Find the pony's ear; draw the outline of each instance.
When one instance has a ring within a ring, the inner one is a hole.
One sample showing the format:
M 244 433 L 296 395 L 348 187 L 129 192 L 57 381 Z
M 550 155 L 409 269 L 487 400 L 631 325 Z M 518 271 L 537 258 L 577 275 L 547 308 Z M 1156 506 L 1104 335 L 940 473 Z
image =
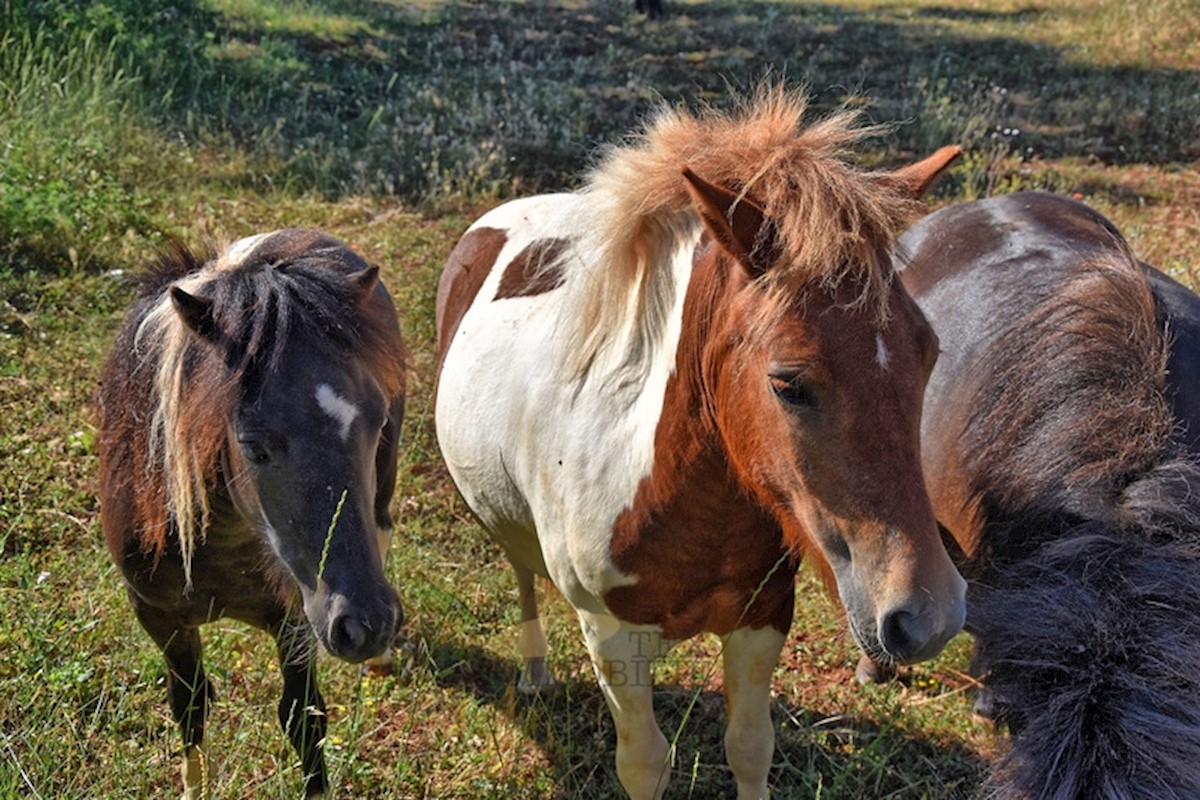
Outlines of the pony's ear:
M 191 294 L 176 286 L 171 286 L 170 291 L 171 299 L 175 309 L 187 326 L 204 340 L 215 343 L 218 339 L 217 329 L 213 313 L 213 303 L 211 299 Z
M 941 148 L 931 155 L 922 160 L 894 171 L 888 176 L 888 180 L 915 199 L 921 198 L 938 178 L 963 152 L 959 145 L 949 145 Z
M 756 264 L 753 255 L 766 219 L 765 210 L 754 201 L 727 188 L 707 182 L 685 167 L 682 173 L 693 202 L 706 228 L 721 246 L 753 275 L 762 272 L 762 265 Z
M 368 297 L 374 289 L 379 279 L 379 268 L 373 264 L 348 276 L 348 281 L 354 294 L 356 303 L 360 303 Z

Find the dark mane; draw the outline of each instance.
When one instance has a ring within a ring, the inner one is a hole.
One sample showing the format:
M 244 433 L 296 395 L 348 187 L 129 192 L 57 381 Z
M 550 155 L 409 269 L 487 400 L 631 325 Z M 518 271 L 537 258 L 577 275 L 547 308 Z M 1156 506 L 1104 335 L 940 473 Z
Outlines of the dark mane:
M 1078 265 L 1064 284 L 1046 276 L 1033 290 L 1038 300 L 1010 333 L 996 339 L 980 360 L 973 415 L 960 447 L 985 526 L 981 548 L 967 568 L 975 573 L 969 592 L 970 624 L 977 637 L 977 657 L 1000 719 L 1013 729 L 1012 747 L 991 776 L 989 796 L 1006 800 L 1101 798 L 1200 798 L 1200 488 L 1200 465 L 1171 438 L 1177 424 L 1165 399 L 1167 342 L 1156 323 L 1153 297 L 1133 258 L 1116 257 L 1108 261 Z
M 208 519 L 208 494 L 214 482 L 235 407 L 249 400 L 279 365 L 286 346 L 300 336 L 327 359 L 359 359 L 376 378 L 387 396 L 399 396 L 403 392 L 404 356 L 390 301 L 380 288 L 363 299 L 348 276 L 368 269 L 368 265 L 340 242 L 317 232 L 290 230 L 242 241 L 216 258 L 202 257 L 176 242 L 140 279 L 141 297 L 127 321 L 103 379 L 110 381 L 129 370 L 130 359 L 145 377 L 120 388 L 124 408 L 104 408 L 104 413 L 122 420 L 106 427 L 127 442 L 112 442 L 113 452 L 128 460 L 128 473 L 143 481 L 136 512 L 144 548 L 161 552 L 171 523 L 177 531 L 187 566 L 196 533 L 202 534 Z M 173 286 L 212 302 L 212 325 L 217 347 L 190 331 L 175 308 L 168 290 Z
M 971 490 L 986 518 L 994 522 L 1009 513 L 1020 519 L 1055 517 L 1069 525 L 1088 520 L 1119 527 L 1137 523 L 1126 506 L 1126 493 L 1134 483 L 1145 478 L 1167 455 L 1175 422 L 1165 395 L 1167 343 L 1157 325 L 1152 293 L 1132 256 L 1114 258 L 1077 265 L 1065 284 L 1055 272 L 1026 274 L 1026 289 L 1033 298 L 1028 312 L 992 342 L 975 367 L 974 406 L 959 449 L 964 455 L 964 470 L 972 479 Z

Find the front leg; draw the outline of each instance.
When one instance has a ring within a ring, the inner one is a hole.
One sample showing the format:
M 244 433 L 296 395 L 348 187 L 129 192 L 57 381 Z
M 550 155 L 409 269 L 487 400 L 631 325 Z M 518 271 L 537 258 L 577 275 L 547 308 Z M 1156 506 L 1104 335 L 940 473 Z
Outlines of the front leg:
M 162 651 L 167 668 L 166 684 L 169 704 L 182 735 L 184 758 L 181 769 L 185 800 L 198 800 L 211 796 L 211 778 L 207 756 L 203 748 L 205 722 L 214 692 L 203 668 L 201 639 L 197 628 L 184 626 L 163 618 L 163 612 L 145 605 L 132 591 L 128 594 L 138 620 Z
M 657 627 L 629 625 L 607 614 L 594 614 L 580 610 L 578 614 L 596 674 L 614 720 L 618 739 L 616 759 L 618 778 L 632 800 L 656 800 L 664 795 L 671 772 L 671 749 L 655 720 L 652 704 L 652 686 L 651 665 L 668 647 Z
M 289 621 L 282 625 L 277 636 L 277 649 L 283 681 L 283 693 L 278 708 L 279 721 L 301 760 L 305 786 L 305 796 L 310 798 L 323 795 L 327 787 L 327 774 L 322 750 L 326 733 L 326 707 L 317 685 L 316 672 L 316 644 L 310 627 L 304 621 Z
M 723 657 L 726 700 L 729 718 L 725 738 L 726 758 L 737 783 L 737 800 L 757 800 L 767 797 L 767 779 L 774 751 L 774 728 L 771 720 L 770 705 L 771 678 L 785 640 L 785 634 L 772 627 L 759 629 L 738 628 L 723 639 Z

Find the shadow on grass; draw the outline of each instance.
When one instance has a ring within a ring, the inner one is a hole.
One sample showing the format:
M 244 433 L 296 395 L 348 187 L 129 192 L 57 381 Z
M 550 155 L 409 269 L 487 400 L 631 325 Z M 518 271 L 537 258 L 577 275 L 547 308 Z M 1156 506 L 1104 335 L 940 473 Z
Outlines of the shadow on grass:
M 769 781 L 773 798 L 810 798 L 917 797 L 955 800 L 971 796 L 982 780 L 985 767 L 975 754 L 960 745 L 935 742 L 894 725 L 857 715 L 827 717 L 776 698 L 771 707 L 776 731 L 776 746 Z M 480 703 L 493 706 L 514 721 L 526 739 L 541 750 L 553 770 L 557 797 L 624 798 L 615 769 L 616 732 L 602 694 L 587 663 L 553 665 L 560 684 L 551 691 L 527 697 L 515 692 L 518 664 L 477 646 L 443 641 L 430 650 L 431 661 L 439 666 L 435 679 L 439 686 L 464 692 Z M 689 689 L 666 681 L 655 685 L 654 698 L 657 721 L 669 741 L 678 735 L 669 796 L 697 798 L 728 798 L 737 790 L 725 760 L 723 745 L 726 713 L 723 693 L 709 689 Z
M 412 198 L 445 192 L 523 192 L 561 187 L 574 181 L 596 146 L 631 131 L 657 99 L 722 101 L 731 86 L 745 88 L 769 71 L 812 86 L 817 107 L 832 108 L 861 95 L 869 98 L 871 117 L 883 121 L 911 120 L 883 145 L 906 154 L 924 152 L 951 141 L 1046 157 L 1082 154 L 1113 162 L 1178 162 L 1200 157 L 1193 121 L 1200 115 L 1200 71 L 1081 65 L 1059 49 L 1017 35 L 1054 11 L 1032 7 L 997 13 L 939 5 L 913 12 L 891 7 L 867 10 L 825 3 L 749 3 L 733 0 L 677 4 L 671 18 L 649 23 L 622 2 L 582 0 L 567 7 L 544 0 L 435 0 L 411 5 L 392 0 L 355 0 L 326 11 L 317 3 L 305 20 L 291 25 L 239 13 L 236 1 L 221 15 L 192 2 L 173 4 L 169 43 L 172 53 L 140 45 L 129 54 L 171 87 L 170 102 L 160 108 L 162 125 L 201 137 L 224 137 L 262 158 L 253 180 L 327 192 L 388 192 Z

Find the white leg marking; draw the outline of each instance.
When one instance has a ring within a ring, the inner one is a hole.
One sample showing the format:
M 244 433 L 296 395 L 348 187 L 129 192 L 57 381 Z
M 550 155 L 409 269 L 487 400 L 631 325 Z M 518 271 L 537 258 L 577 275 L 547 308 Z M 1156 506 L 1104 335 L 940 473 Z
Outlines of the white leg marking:
M 738 800 L 757 800 L 767 797 L 767 778 L 774 750 L 774 730 L 770 713 L 770 696 L 771 678 L 786 636 L 773 628 L 758 629 L 740 628 L 725 637 L 723 655 L 726 694 L 729 717 L 725 738 L 726 758 L 736 780 Z
M 876 340 L 877 349 L 876 352 L 876 359 L 879 366 L 885 370 L 888 368 L 889 360 L 889 353 L 886 347 L 882 334 L 877 333 Z
M 548 644 L 538 614 L 535 582 L 533 572 L 526 568 L 513 565 L 518 579 L 522 621 L 519 627 L 518 648 L 523 661 L 523 667 L 518 684 L 518 690 L 526 695 L 554 688 L 556 683 L 547 665 Z
M 350 428 L 358 413 L 358 408 L 342 397 L 331 387 L 327 384 L 321 384 L 316 388 L 315 398 L 318 405 L 323 412 L 340 424 L 339 435 L 343 442 L 348 441 Z
M 613 718 L 618 736 L 616 762 L 620 782 L 632 800 L 656 800 L 664 795 L 670 775 L 672 756 L 670 746 L 655 722 L 652 704 L 651 661 L 660 655 L 666 645 L 658 628 L 623 623 L 608 615 L 597 615 L 580 610 L 578 614 L 596 674 Z
M 539 619 L 535 618 L 521 623 L 519 627 L 518 642 L 518 648 L 521 655 L 524 659 L 535 658 L 545 658 L 548 653 L 548 644 Z
M 211 795 L 207 755 L 200 746 L 194 746 L 186 749 L 181 767 L 181 771 L 184 788 L 183 800 L 207 800 Z

